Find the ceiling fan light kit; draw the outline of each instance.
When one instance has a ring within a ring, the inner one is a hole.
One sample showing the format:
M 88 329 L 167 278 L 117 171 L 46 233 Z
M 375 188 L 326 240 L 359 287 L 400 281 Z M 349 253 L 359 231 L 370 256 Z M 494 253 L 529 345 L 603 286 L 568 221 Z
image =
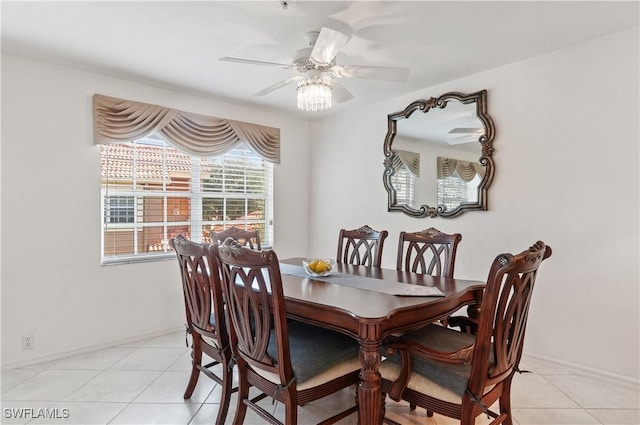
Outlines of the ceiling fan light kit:
M 317 75 L 308 75 L 299 82 L 297 86 L 297 106 L 299 110 L 313 112 L 327 110 L 331 108 L 332 104 L 332 89 L 331 80 L 321 74 Z

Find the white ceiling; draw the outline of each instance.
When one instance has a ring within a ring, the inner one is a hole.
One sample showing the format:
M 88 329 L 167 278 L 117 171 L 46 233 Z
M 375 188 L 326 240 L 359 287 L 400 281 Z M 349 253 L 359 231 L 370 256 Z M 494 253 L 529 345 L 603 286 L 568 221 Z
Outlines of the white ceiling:
M 489 2 L 481 1 L 366 1 L 348 2 L 326 1 L 290 1 L 286 9 L 277 1 L 162 1 L 18 2 L 2 1 L 2 53 L 47 61 L 206 97 L 280 111 L 296 116 L 311 119 L 390 98 L 564 47 L 639 24 L 639 5 L 637 1 L 616 2 L 610 1 Z M 296 110 L 295 85 L 289 85 L 259 98 L 254 93 L 296 74 L 294 70 L 218 61 L 220 57 L 227 56 L 290 64 L 293 52 L 308 45 L 304 34 L 324 26 L 350 33 L 352 37 L 336 58 L 338 64 L 408 67 L 410 78 L 404 83 L 348 78 L 340 81 L 356 97 L 323 113 L 300 112 Z

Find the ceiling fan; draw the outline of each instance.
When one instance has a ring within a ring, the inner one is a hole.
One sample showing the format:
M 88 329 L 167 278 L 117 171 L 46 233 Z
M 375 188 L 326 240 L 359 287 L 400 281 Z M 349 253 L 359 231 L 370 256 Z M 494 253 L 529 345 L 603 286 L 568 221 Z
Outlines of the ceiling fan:
M 409 69 L 398 67 L 389 67 L 350 65 L 337 65 L 335 59 L 338 52 L 349 40 L 350 36 L 342 32 L 324 26 L 320 31 L 313 31 L 306 34 L 309 41 L 309 47 L 301 49 L 295 52 L 291 63 L 287 64 L 229 57 L 221 57 L 221 61 L 276 67 L 297 70 L 298 74 L 288 79 L 281 81 L 258 92 L 255 96 L 262 96 L 297 81 L 298 103 L 298 109 L 313 111 L 329 109 L 333 100 L 340 103 L 353 99 L 353 95 L 337 80 L 343 78 L 356 78 L 402 82 L 406 81 L 409 75 Z

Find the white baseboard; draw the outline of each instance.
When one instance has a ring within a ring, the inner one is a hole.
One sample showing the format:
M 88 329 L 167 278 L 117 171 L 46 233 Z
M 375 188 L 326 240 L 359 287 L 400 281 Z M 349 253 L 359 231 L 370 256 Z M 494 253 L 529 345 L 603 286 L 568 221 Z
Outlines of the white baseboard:
M 604 382 L 635 389 L 640 388 L 640 381 L 633 378 L 591 368 L 574 364 L 548 357 L 530 353 L 524 353 L 525 356 L 530 358 L 542 360 L 548 363 L 559 366 L 571 373 L 588 377 Z
M 184 331 L 184 325 L 174 327 L 142 334 L 127 338 L 108 341 L 103 343 L 81 347 L 70 350 L 47 354 L 30 358 L 27 360 L 21 360 L 2 364 L 1 369 L 6 370 L 23 367 L 26 367 L 45 362 L 57 360 L 71 356 L 83 354 L 107 348 L 123 345 L 145 339 L 152 338 L 175 332 Z

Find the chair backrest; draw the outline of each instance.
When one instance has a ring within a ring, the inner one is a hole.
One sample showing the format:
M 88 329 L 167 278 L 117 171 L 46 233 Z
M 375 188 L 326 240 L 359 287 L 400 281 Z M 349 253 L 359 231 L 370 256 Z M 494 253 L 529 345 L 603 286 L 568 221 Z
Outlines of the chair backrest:
M 366 225 L 357 229 L 351 230 L 341 229 L 339 235 L 337 255 L 337 262 L 358 265 L 380 267 L 382 258 L 384 241 L 388 234 L 387 230 L 377 231 Z
M 209 244 L 200 244 L 189 240 L 179 234 L 176 238 L 170 239 L 169 243 L 176 253 L 180 269 L 188 325 L 190 329 L 215 340 L 219 348 L 227 347 L 229 343 L 228 334 L 226 330 L 223 304 L 222 289 L 216 259 L 209 252 Z
M 461 241 L 462 237 L 460 233 L 446 234 L 432 227 L 418 232 L 401 232 L 399 237 L 397 259 L 397 270 L 426 274 L 444 277 L 453 277 L 458 243 Z
M 223 289 L 226 296 L 227 313 L 229 318 L 234 355 L 244 360 L 253 368 L 278 378 L 281 383 L 291 383 L 293 378 L 283 291 L 279 263 L 276 253 L 271 250 L 255 251 L 243 246 L 230 237 L 217 246 L 213 245 L 210 250 L 219 260 Z M 277 358 L 272 358 L 268 353 L 271 329 L 275 330 L 275 342 L 277 346 Z
M 540 264 L 551 255 L 552 251 L 544 242 L 538 241 L 528 249 L 516 255 L 506 253 L 497 256 L 492 264 L 484 292 L 478 319 L 478 333 L 473 354 L 469 390 L 474 394 L 482 394 L 485 387 L 498 383 L 510 375 L 519 362 L 523 346 L 529 308 L 533 289 Z
M 223 242 L 226 238 L 230 237 L 237 240 L 243 246 L 247 246 L 251 249 L 260 251 L 262 249 L 259 230 L 246 230 L 235 227 L 230 227 L 218 232 L 211 230 L 210 233 L 212 243 L 219 244 Z

